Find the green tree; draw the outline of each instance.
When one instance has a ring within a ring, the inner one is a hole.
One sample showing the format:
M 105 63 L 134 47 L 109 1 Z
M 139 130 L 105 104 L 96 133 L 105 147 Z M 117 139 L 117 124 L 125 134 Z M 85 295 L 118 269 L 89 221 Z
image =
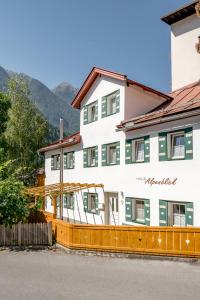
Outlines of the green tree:
M 6 142 L 4 134 L 7 126 L 8 116 L 8 110 L 10 109 L 11 105 L 11 103 L 9 99 L 5 94 L 1 93 L 0 94 L 0 162 L 2 162 L 7 159 L 7 154 L 8 146 Z
M 25 196 L 24 191 L 24 187 L 22 183 L 17 181 L 12 178 L 8 178 L 5 180 L 0 181 L 0 224 L 3 224 L 7 226 L 11 226 L 14 224 L 16 224 L 21 221 L 22 222 L 26 221 L 29 214 L 29 201 L 27 197 Z
M 8 96 L 11 100 L 11 108 L 9 111 L 9 117 L 5 134 L 7 143 L 8 142 L 10 159 L 16 159 L 16 164 L 18 169 L 15 173 L 20 177 L 17 177 L 26 184 L 30 183 L 30 177 L 32 177 L 34 170 L 40 166 L 42 161 L 40 156 L 37 154 L 37 150 L 45 144 L 46 144 L 48 135 L 49 128 L 48 123 L 43 116 L 36 107 L 29 99 L 30 93 L 26 82 L 23 76 L 15 75 L 9 80 L 8 85 Z

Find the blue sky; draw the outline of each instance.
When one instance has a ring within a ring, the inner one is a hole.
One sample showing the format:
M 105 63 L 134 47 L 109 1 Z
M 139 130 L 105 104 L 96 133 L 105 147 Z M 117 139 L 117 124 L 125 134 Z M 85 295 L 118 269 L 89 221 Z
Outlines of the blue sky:
M 16 0 L 0 0 L 1 17 L 0 22 L 0 65 L 4 68 L 19 72 L 23 72 L 41 81 L 51 88 L 63 81 L 68 81 L 76 87 L 80 87 L 83 81 L 93 66 L 97 66 L 126 74 L 132 79 L 146 84 L 163 91 L 169 91 L 171 82 L 170 67 L 170 29 L 168 25 L 160 21 L 161 16 L 170 12 L 190 1 L 184 0 L 146 0 L 142 1 L 130 0 Z

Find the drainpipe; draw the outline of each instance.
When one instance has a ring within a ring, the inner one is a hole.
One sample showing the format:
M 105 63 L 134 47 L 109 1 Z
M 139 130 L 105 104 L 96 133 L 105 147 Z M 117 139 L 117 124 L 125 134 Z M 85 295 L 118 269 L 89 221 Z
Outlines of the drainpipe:
M 63 120 L 61 117 L 60 122 L 60 146 L 61 144 L 60 151 L 60 218 L 62 221 L 63 217 L 63 149 L 62 145 L 63 137 Z

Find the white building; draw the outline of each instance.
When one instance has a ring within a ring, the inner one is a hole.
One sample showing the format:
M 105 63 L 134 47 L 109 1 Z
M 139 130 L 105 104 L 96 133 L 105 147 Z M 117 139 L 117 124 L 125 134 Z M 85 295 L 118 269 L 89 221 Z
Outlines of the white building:
M 64 154 L 64 167 L 63 176 L 64 182 L 96 183 L 103 184 L 104 188 L 90 189 L 78 193 L 63 195 L 63 217 L 77 222 L 86 223 L 122 225 L 181 226 L 200 226 L 200 188 L 198 187 L 200 175 L 200 80 L 200 54 L 196 45 L 200 31 L 200 19 L 196 14 L 195 5 L 197 1 L 161 19 L 172 26 L 172 74 L 173 86 L 179 89 L 167 95 L 129 79 L 124 75 L 97 68 L 92 69 L 72 103 L 73 107 L 80 109 L 80 132 L 39 150 L 45 154 L 46 186 L 60 181 L 60 159 L 61 147 Z M 46 200 L 46 210 L 52 213 L 53 207 L 49 196 Z M 59 198 L 57 211 L 59 215 Z

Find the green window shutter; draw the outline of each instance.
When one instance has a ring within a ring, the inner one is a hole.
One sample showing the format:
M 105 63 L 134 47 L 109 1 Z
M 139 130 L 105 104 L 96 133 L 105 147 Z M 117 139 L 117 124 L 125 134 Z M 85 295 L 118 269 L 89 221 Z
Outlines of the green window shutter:
M 75 152 L 73 152 L 73 168 L 75 168 Z
M 193 159 L 193 130 L 192 128 L 189 128 L 185 129 L 185 159 Z
M 83 149 L 83 166 L 84 168 L 88 167 L 88 149 Z
M 98 167 L 98 146 L 95 146 L 95 167 Z
M 89 193 L 85 192 L 83 194 L 83 207 L 85 212 L 89 211 L 88 210 L 88 194 Z
M 61 158 L 59 154 L 58 163 L 58 171 L 60 168 L 60 162 Z
M 125 217 L 127 222 L 132 222 L 132 198 L 126 197 L 125 200 Z
M 119 113 L 120 111 L 120 91 L 119 89 L 116 93 L 116 113 Z
M 84 126 L 86 124 L 88 124 L 88 107 L 86 104 L 83 109 L 84 109 L 84 113 L 83 118 L 84 118 L 83 122 Z
M 186 226 L 193 226 L 193 203 L 187 203 L 186 206 L 185 216 L 186 222 Z
M 63 207 L 66 208 L 67 208 L 67 196 L 65 195 L 63 195 Z
M 74 197 L 75 197 L 73 193 L 73 197 L 72 208 L 70 208 L 74 210 L 74 201 L 75 203 Z
M 144 162 L 149 162 L 150 160 L 150 138 L 151 137 L 147 136 L 145 137 L 144 138 Z
M 54 170 L 54 156 L 51 156 L 51 170 Z
M 160 226 L 168 226 L 168 202 L 163 200 L 160 200 L 159 203 L 159 214 L 160 222 Z
M 101 115 L 102 113 L 102 118 L 106 117 L 107 115 L 107 99 L 105 95 L 103 98 L 102 96 L 102 110 Z
M 65 153 L 64 156 L 64 169 L 67 169 L 67 153 Z
M 96 192 L 95 197 L 95 204 L 96 210 L 96 214 L 99 214 L 98 203 L 98 195 Z
M 125 163 L 127 164 L 131 164 L 132 162 L 132 140 L 126 140 L 125 149 Z
M 106 166 L 107 164 L 107 145 L 102 145 L 102 166 Z
M 158 142 L 159 140 L 159 161 L 164 161 L 168 160 L 167 147 L 167 133 L 165 132 L 161 132 L 163 133 L 159 133 Z
M 116 164 L 119 165 L 120 163 L 120 142 L 117 142 L 116 145 Z
M 98 101 L 96 101 L 95 106 L 95 121 L 99 120 L 98 119 Z
M 150 226 L 150 201 L 149 199 L 145 199 L 144 204 L 144 210 L 145 220 L 145 224 L 148 226 Z

